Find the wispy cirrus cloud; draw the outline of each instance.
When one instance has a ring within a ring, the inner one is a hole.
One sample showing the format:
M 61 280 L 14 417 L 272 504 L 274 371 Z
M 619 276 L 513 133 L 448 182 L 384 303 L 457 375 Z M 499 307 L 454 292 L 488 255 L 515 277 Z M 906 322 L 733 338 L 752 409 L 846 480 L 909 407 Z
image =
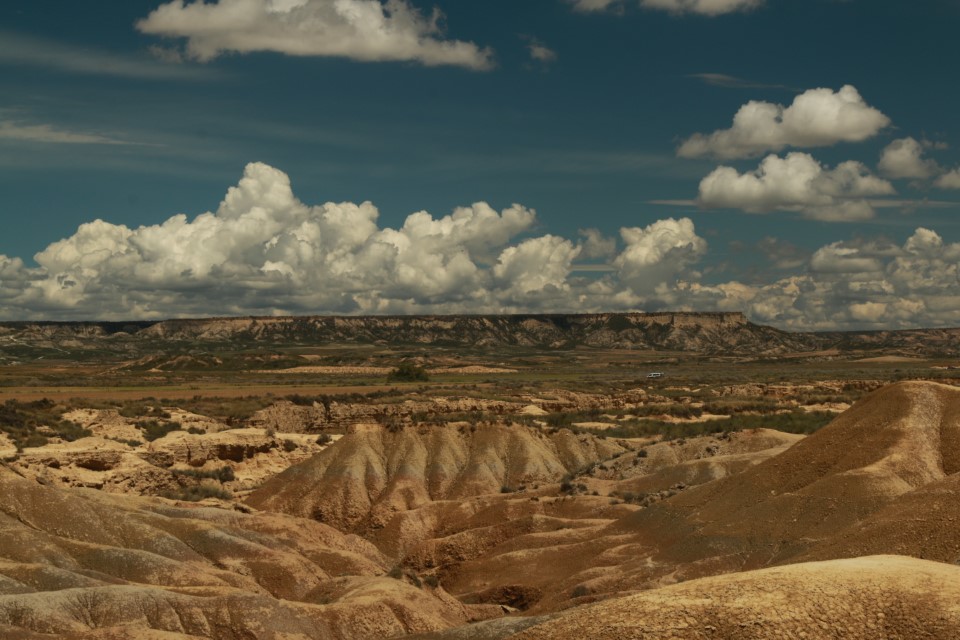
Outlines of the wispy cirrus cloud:
M 123 140 L 93 133 L 74 131 L 48 124 L 30 124 L 19 121 L 0 118 L 0 140 L 14 140 L 43 143 L 64 144 L 124 145 L 129 143 Z
M 0 65 L 9 65 L 37 67 L 75 74 L 109 76 L 147 80 L 191 80 L 208 79 L 216 75 L 216 70 L 190 65 L 168 64 L 148 56 L 131 56 L 83 47 L 67 45 L 57 41 L 0 30 Z
M 694 74 L 688 74 L 687 77 L 698 79 L 704 83 L 713 86 L 738 89 L 779 89 L 789 91 L 798 91 L 786 85 L 780 84 L 761 83 L 722 73 L 696 73 Z
M 709 17 L 752 10 L 762 5 L 765 0 L 640 0 L 639 4 L 644 8 L 664 11 L 674 14 L 691 14 Z M 623 11 L 625 0 L 567 0 L 573 6 L 574 10 L 582 12 Z

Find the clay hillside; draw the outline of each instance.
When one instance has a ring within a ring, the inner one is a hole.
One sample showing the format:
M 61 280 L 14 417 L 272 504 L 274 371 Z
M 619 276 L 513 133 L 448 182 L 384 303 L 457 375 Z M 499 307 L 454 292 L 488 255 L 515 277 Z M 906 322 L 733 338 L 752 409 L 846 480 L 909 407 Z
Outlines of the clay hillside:
M 955 355 L 960 353 L 960 329 L 945 329 L 863 332 L 793 333 L 751 323 L 740 313 L 663 313 L 620 313 L 557 315 L 298 317 L 264 317 L 218 318 L 153 322 L 14 322 L 0 323 L 0 344 L 7 357 L 35 355 L 47 349 L 51 354 L 97 350 L 103 352 L 144 353 L 186 345 L 211 344 L 316 344 L 331 343 L 408 345 L 456 345 L 476 347 L 523 346 L 545 348 L 569 348 L 575 346 L 629 349 L 654 349 L 722 355 L 764 356 L 832 350 L 843 352 L 877 351 L 914 355 Z
M 476 639 L 695 638 L 960 638 L 960 535 L 955 524 L 960 518 L 960 389 L 932 382 L 900 382 L 868 393 L 828 425 L 807 436 L 757 428 L 679 438 L 614 437 L 512 419 L 381 424 L 357 422 L 339 436 L 250 426 L 240 429 L 194 417 L 192 432 L 173 433 L 136 447 L 120 444 L 122 421 L 106 423 L 115 411 L 90 409 L 80 419 L 101 434 L 25 450 L 0 464 L 0 638 L 101 640 L 110 638 L 345 639 L 389 638 Z M 207 488 L 207 499 L 191 503 L 186 495 Z

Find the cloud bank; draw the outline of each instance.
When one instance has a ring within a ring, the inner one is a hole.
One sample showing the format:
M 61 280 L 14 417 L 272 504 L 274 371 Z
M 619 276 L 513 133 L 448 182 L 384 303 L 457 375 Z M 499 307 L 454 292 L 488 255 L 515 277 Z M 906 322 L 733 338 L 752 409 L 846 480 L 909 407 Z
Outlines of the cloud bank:
M 189 218 L 181 213 L 158 224 L 133 229 L 99 220 L 81 225 L 76 232 L 36 254 L 34 267 L 17 257 L 0 255 L 0 314 L 6 319 L 147 319 L 216 315 L 565 312 L 685 310 L 743 310 L 755 321 L 793 329 L 934 326 L 954 325 L 960 306 L 960 244 L 946 243 L 935 231 L 920 227 L 899 246 L 887 240 L 832 242 L 808 254 L 774 238 L 765 238 L 758 253 L 769 261 L 768 281 L 707 283 L 698 267 L 710 249 L 689 218 L 662 219 L 645 226 L 621 227 L 618 240 L 586 228 L 577 239 L 535 234 L 536 212 L 517 203 L 499 211 L 482 202 L 459 208 L 439 218 L 423 210 L 410 215 L 398 229 L 378 225 L 379 210 L 370 202 L 306 204 L 295 197 L 287 174 L 264 164 L 252 162 L 215 211 Z M 785 184 L 774 165 L 748 178 L 741 190 L 761 206 L 830 207 L 815 198 L 874 193 L 884 181 L 868 176 L 853 162 L 827 170 L 802 153 L 781 159 L 771 155 L 764 163 L 796 162 L 812 176 L 804 185 Z M 578 260 L 603 261 L 579 270 Z
M 159 224 L 133 229 L 99 220 L 81 225 L 75 234 L 52 244 L 35 256 L 36 268 L 25 267 L 21 259 L 0 256 L 0 313 L 7 317 L 70 317 L 156 318 L 173 316 L 296 313 L 500 312 L 542 310 L 577 310 L 584 304 L 604 305 L 602 297 L 587 302 L 589 284 L 570 277 L 574 262 L 584 250 L 592 256 L 617 249 L 596 232 L 586 232 L 583 244 L 552 235 L 527 237 L 537 219 L 534 211 L 517 204 L 497 212 L 482 201 L 437 218 L 424 211 L 412 213 L 398 230 L 378 226 L 378 210 L 371 202 L 306 205 L 294 196 L 287 174 L 261 163 L 251 163 L 237 185 L 229 189 L 217 211 L 204 213 L 191 219 L 180 213 Z M 637 302 L 647 299 L 658 285 L 669 286 L 706 247 L 689 220 L 664 220 L 644 228 L 624 228 L 622 252 L 615 258 L 608 288 L 628 293 Z
M 731 128 L 717 131 L 710 134 L 695 134 L 683 142 L 677 150 L 678 156 L 687 158 L 710 157 L 729 159 L 756 157 L 770 151 L 780 151 L 788 147 L 803 148 L 830 146 L 842 142 L 859 142 L 874 136 L 890 124 L 890 119 L 878 110 L 868 105 L 853 86 L 847 85 L 835 92 L 827 88 L 811 89 L 797 96 L 789 107 L 762 101 L 751 101 L 742 106 L 735 115 Z
M 478 70 L 490 69 L 493 65 L 493 51 L 470 42 L 444 39 L 440 25 L 442 14 L 437 10 L 425 17 L 406 0 L 236 0 L 217 0 L 213 2 L 174 0 L 159 7 L 137 23 L 137 29 L 146 34 L 186 39 L 186 55 L 200 61 L 208 61 L 227 53 L 274 52 L 294 56 L 332 56 L 367 62 L 382 61 L 401 61 L 416 62 L 427 66 L 452 65 Z

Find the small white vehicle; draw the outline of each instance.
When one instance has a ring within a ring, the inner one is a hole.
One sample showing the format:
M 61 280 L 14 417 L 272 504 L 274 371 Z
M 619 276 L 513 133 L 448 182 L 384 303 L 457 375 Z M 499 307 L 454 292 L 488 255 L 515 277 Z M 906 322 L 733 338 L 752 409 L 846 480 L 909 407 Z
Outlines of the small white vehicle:
M 665 373 L 661 372 L 649 372 L 646 377 L 649 379 L 663 378 Z

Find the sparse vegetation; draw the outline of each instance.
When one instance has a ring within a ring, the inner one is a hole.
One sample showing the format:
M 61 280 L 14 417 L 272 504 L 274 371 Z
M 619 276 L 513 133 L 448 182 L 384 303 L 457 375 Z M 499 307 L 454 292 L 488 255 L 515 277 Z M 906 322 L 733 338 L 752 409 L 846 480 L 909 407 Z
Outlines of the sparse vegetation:
M 25 448 L 42 446 L 48 443 L 50 437 L 56 437 L 66 441 L 71 441 L 92 435 L 91 431 L 76 424 L 62 419 L 62 415 L 67 408 L 47 399 L 21 403 L 15 400 L 9 400 L 0 406 L 0 431 L 6 433 L 20 452 Z
M 187 470 L 175 469 L 171 470 L 173 474 L 192 478 L 200 480 L 203 479 L 213 479 L 221 483 L 229 482 L 235 480 L 235 475 L 234 470 L 229 464 L 214 470 L 186 469 Z
M 233 495 L 221 486 L 204 483 L 200 484 L 182 487 L 175 491 L 163 492 L 161 496 L 172 500 L 189 501 L 198 501 L 210 498 L 214 498 L 222 500 L 230 500 Z

